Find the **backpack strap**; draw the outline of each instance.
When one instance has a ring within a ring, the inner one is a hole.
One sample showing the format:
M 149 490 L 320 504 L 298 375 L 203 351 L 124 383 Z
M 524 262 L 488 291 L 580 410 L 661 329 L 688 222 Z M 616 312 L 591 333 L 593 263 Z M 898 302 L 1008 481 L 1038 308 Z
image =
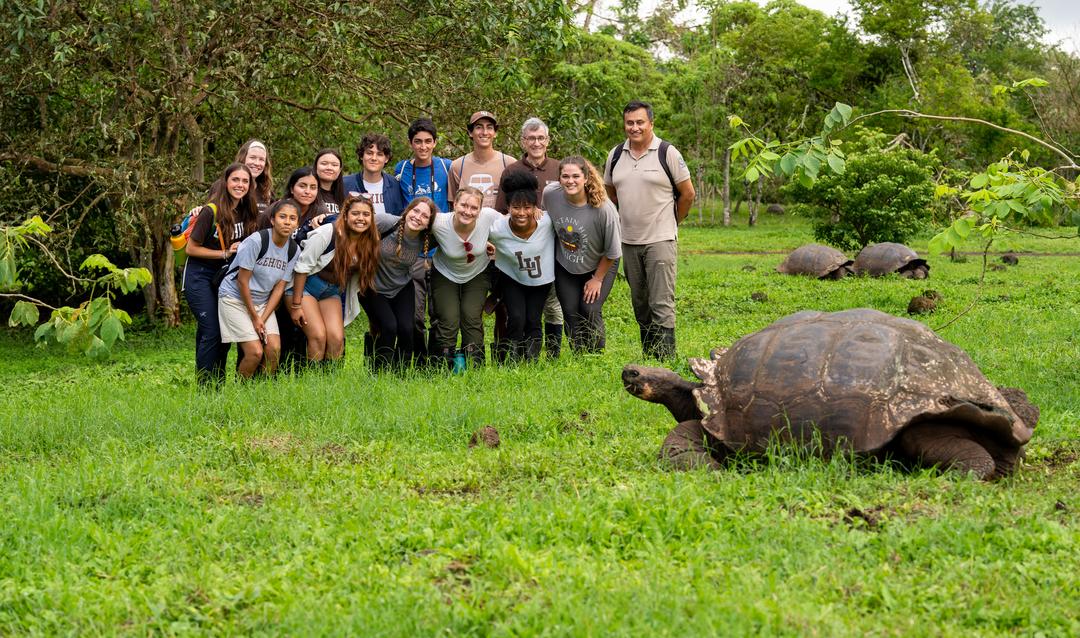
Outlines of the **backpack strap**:
M 671 144 L 665 140 L 661 140 L 658 150 L 658 160 L 662 169 L 667 177 L 671 186 L 673 199 L 677 202 L 680 196 L 677 186 L 670 168 L 668 164 L 668 154 Z M 623 144 L 621 143 L 612 150 L 612 154 L 609 171 L 613 180 L 615 167 L 622 155 Z
M 668 178 L 673 194 L 673 199 L 677 202 L 680 196 L 672 173 L 667 160 L 668 152 L 672 144 L 662 140 L 659 146 L 658 153 L 658 158 L 662 168 Z
M 291 262 L 299 249 L 299 243 L 290 237 L 288 239 L 288 257 L 287 261 Z
M 330 241 L 324 249 L 321 255 L 325 255 L 335 250 L 336 230 L 331 232 Z

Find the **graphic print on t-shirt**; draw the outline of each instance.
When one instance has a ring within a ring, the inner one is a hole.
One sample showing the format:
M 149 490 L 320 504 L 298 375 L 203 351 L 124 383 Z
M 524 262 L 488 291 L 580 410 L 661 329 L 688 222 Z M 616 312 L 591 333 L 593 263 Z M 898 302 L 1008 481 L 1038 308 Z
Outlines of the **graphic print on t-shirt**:
M 486 198 L 491 190 L 495 188 L 494 180 L 492 174 L 482 173 L 475 173 L 469 177 L 468 187 L 469 186 L 476 188 L 482 192 Z
M 585 254 L 585 249 L 588 245 L 588 236 L 576 229 L 570 219 L 564 218 L 558 221 L 555 228 L 557 236 L 562 246 L 567 253 L 565 256 L 568 262 L 575 263 L 584 263 Z
M 515 255 L 517 259 L 519 270 L 526 273 L 532 279 L 538 279 L 542 277 L 542 265 L 540 256 L 528 257 L 523 257 L 522 251 L 515 251 Z

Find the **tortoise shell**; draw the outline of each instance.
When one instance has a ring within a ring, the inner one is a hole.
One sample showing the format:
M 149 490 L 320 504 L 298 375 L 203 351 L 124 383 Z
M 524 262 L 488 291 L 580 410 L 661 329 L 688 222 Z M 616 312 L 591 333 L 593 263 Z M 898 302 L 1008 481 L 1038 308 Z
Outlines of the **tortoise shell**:
M 851 273 L 852 260 L 839 250 L 828 246 L 814 243 L 804 245 L 794 250 L 777 268 L 777 272 L 784 274 L 813 276 L 819 278 L 840 278 Z
M 691 368 L 704 384 L 693 391 L 707 431 L 734 449 L 764 451 L 771 438 L 808 444 L 818 438 L 825 454 L 838 447 L 867 454 L 882 450 L 907 425 L 934 417 L 959 421 L 1007 446 L 1021 447 L 1032 437 L 1033 427 L 1025 423 L 964 351 L 940 338 L 922 323 L 869 309 L 855 309 L 832 313 L 805 311 L 784 317 L 763 329 L 740 339 L 726 350 L 714 349 L 711 359 L 691 359 Z
M 853 267 L 857 275 L 884 276 L 894 272 L 909 271 L 922 267 L 927 274 L 929 270 L 929 266 L 925 260 L 921 259 L 915 251 L 903 244 L 888 242 L 867 245 L 860 252 L 854 261 Z

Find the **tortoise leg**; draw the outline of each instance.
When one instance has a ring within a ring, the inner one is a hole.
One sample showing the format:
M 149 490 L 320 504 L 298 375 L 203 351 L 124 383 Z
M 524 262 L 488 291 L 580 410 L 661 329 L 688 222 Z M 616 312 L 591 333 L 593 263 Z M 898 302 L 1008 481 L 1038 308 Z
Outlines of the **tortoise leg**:
M 975 473 L 982 481 L 994 477 L 996 463 L 990 452 L 974 438 L 968 429 L 963 426 L 931 421 L 907 427 L 899 435 L 900 450 L 906 455 L 926 466 L 939 466 L 944 469 Z
M 718 458 L 722 459 L 726 449 L 705 431 L 700 420 L 688 420 L 680 423 L 670 432 L 663 442 L 659 455 L 660 460 L 676 471 L 683 471 L 706 467 L 710 469 L 721 469 Z

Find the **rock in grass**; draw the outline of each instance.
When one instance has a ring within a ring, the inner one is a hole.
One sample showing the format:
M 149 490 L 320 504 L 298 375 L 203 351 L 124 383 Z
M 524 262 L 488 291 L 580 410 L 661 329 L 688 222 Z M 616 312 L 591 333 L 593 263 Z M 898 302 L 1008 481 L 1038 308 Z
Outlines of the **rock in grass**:
M 767 206 L 766 211 L 768 214 L 777 215 L 782 215 L 786 212 L 784 206 L 778 203 L 772 203 Z
M 1006 270 L 1006 266 L 1005 266 L 1001 264 L 993 264 L 989 265 L 989 270 L 998 272 Z
M 488 448 L 497 448 L 500 444 L 500 439 L 499 434 L 495 428 L 490 426 L 484 426 L 473 433 L 468 444 L 469 449 L 475 447 L 482 445 Z
M 909 303 L 907 310 L 908 314 L 915 315 L 920 314 L 924 314 L 932 312 L 937 308 L 937 301 L 929 297 L 923 295 L 919 295 L 912 298 Z
M 751 264 L 747 264 L 743 266 L 742 265 L 741 270 L 744 272 L 754 272 L 757 270 L 755 266 Z
M 1006 265 L 1015 266 L 1019 264 L 1019 259 L 1017 255 L 1012 253 L 1006 253 L 1001 257 L 1001 261 Z
M 751 293 L 750 297 L 752 301 L 759 302 L 764 302 L 768 301 L 768 294 L 759 291 Z

